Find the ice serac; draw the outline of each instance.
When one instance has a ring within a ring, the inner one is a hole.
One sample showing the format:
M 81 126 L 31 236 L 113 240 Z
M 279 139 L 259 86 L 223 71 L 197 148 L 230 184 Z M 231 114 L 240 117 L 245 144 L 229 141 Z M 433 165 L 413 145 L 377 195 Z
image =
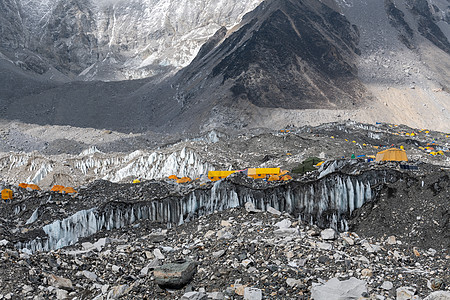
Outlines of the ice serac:
M 78 156 L 69 155 L 65 156 L 60 156 L 54 159 L 33 153 L 11 154 L 0 155 L 0 169 L 5 177 L 12 181 L 21 181 L 27 177 L 27 182 L 49 186 L 56 184 L 66 184 L 57 180 L 61 174 L 74 186 L 86 184 L 76 180 L 83 178 L 105 179 L 114 182 L 121 182 L 136 178 L 145 179 L 159 179 L 173 175 L 180 177 L 186 176 L 195 178 L 215 168 L 213 164 L 209 163 L 193 150 L 185 147 L 180 149 L 171 151 L 160 151 L 150 152 L 139 150 L 126 155 L 122 154 L 109 154 L 103 153 L 94 148 L 84 151 Z
M 373 194 L 370 186 L 376 184 L 377 177 L 368 175 L 356 176 L 345 175 L 334 173 L 319 180 L 307 183 L 292 182 L 261 190 L 229 179 L 216 182 L 208 188 L 195 189 L 183 195 L 171 195 L 162 199 L 152 199 L 134 202 L 108 202 L 100 208 L 96 208 L 80 211 L 62 220 L 57 220 L 43 227 L 46 235 L 27 242 L 18 242 L 15 247 L 33 252 L 52 250 L 76 243 L 80 237 L 86 237 L 100 231 L 124 227 L 140 220 L 152 220 L 172 226 L 182 224 L 197 217 L 232 208 L 244 207 L 245 203 L 250 202 L 258 209 L 265 210 L 269 207 L 292 214 L 302 220 L 324 227 L 329 227 L 341 230 L 348 230 L 347 221 L 353 211 L 372 199 Z

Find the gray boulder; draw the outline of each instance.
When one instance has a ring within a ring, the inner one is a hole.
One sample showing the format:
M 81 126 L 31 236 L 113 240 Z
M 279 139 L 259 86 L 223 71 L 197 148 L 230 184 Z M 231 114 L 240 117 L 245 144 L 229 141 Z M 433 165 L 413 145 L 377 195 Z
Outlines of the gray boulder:
M 197 267 L 197 263 L 191 260 L 181 261 L 173 263 L 165 264 L 159 267 L 156 267 L 153 274 L 155 279 L 155 282 L 162 287 L 166 288 L 170 288 L 179 289 L 186 285 L 193 277 L 196 271 Z

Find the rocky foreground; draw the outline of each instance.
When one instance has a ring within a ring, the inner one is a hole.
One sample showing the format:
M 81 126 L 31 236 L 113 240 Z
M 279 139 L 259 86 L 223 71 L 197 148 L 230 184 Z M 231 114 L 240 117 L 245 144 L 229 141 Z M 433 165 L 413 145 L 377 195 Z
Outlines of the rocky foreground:
M 348 123 L 272 133 L 250 133 L 242 136 L 184 141 L 162 149 L 157 163 L 130 155 L 128 161 L 113 153 L 88 153 L 80 158 L 61 159 L 62 167 L 56 164 L 57 156 L 52 156 L 51 168 L 44 168 L 48 161 L 34 153 L 29 161 L 26 153 L 10 154 L 2 160 L 2 187 L 13 189 L 14 200 L 0 205 L 0 299 L 303 299 L 449 299 L 450 193 L 448 134 L 420 130 L 413 134 L 411 128 L 389 125 L 370 126 Z M 276 165 L 290 170 L 307 157 L 316 154 L 327 159 L 319 169 L 305 174 L 291 174 L 294 179 L 284 182 L 254 180 L 238 173 L 216 183 L 207 181 L 204 176 L 187 184 L 179 184 L 166 178 L 147 178 L 140 174 L 160 173 L 179 174 L 180 166 L 199 173 L 205 163 L 224 169 Z M 365 156 L 392 145 L 405 146 L 410 162 L 368 162 Z M 25 175 L 40 179 L 41 191 L 19 188 L 12 178 L 24 179 Z M 75 183 L 76 194 L 64 194 L 50 191 L 43 182 L 60 184 Z M 443 154 L 431 155 L 426 148 L 433 141 L 443 149 Z M 114 169 L 120 183 L 96 179 L 110 173 Z M 85 170 L 89 176 L 78 176 L 77 167 Z M 130 179 L 141 178 L 141 183 L 132 184 Z M 105 172 L 103 167 L 117 163 Z
M 249 204 L 245 207 L 216 213 L 170 229 L 162 228 L 157 224 L 145 221 L 107 234 L 102 233 L 85 242 L 59 250 L 32 255 L 21 253 L 5 240 L 0 241 L 2 289 L 0 299 L 194 299 L 310 299 L 336 299 L 337 295 L 346 299 L 446 299 L 450 296 L 450 289 L 444 285 L 449 282 L 449 260 L 448 249 L 418 248 L 404 243 L 395 236 L 377 239 L 359 235 L 353 232 L 338 233 L 331 229 L 321 230 L 314 226 L 308 226 L 287 214 L 271 209 L 267 212 L 261 212 Z M 180 270 L 173 270 L 168 263 L 175 263 Z

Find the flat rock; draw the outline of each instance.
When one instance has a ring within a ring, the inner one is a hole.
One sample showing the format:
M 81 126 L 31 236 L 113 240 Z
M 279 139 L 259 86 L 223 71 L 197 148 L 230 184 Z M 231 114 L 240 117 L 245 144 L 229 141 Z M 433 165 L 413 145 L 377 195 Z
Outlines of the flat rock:
M 332 278 L 324 284 L 319 284 L 313 285 L 312 290 L 311 298 L 315 300 L 329 300 L 352 299 L 359 299 L 363 293 L 367 293 L 367 289 L 365 281 L 352 277 L 349 279 L 344 281 L 340 281 L 336 278 Z
M 389 236 L 386 241 L 389 245 L 393 245 L 397 243 L 396 238 L 395 236 Z
M 270 206 L 267 207 L 267 212 L 268 212 L 274 215 L 281 216 L 281 212 L 278 210 Z
M 71 280 L 66 278 L 60 277 L 53 274 L 49 274 L 48 277 L 48 281 L 50 285 L 56 288 L 66 289 L 67 290 L 71 290 L 73 289 L 73 285 Z
M 334 229 L 330 228 L 324 230 L 322 230 L 320 235 L 323 240 L 333 240 L 337 239 L 338 235 L 336 231 Z
M 332 250 L 333 248 L 332 244 L 328 243 L 321 242 L 317 242 L 317 246 L 319 249 L 326 250 Z
M 109 292 L 107 298 L 108 300 L 111 299 L 118 299 L 123 296 L 127 294 L 131 289 L 129 285 L 125 284 L 123 285 L 114 286 Z
M 380 287 L 385 290 L 391 290 L 393 287 L 393 283 L 389 281 L 384 281 Z
M 274 223 L 274 226 L 279 228 L 280 229 L 284 229 L 289 228 L 292 224 L 291 220 L 287 219 L 285 219 L 281 221 L 276 223 L 275 225 Z
M 88 279 L 92 281 L 97 281 L 98 277 L 95 273 L 85 270 L 83 272 L 82 270 L 82 275 L 83 275 Z
M 406 286 L 404 287 L 397 288 L 396 293 L 396 299 L 399 300 L 408 300 L 415 299 L 414 297 L 416 290 L 415 288 Z
M 246 287 L 244 290 L 244 300 L 261 300 L 262 298 L 262 290 L 257 288 Z
M 154 249 L 153 253 L 156 259 L 163 260 L 165 257 L 162 253 L 160 249 Z
M 61 299 L 67 299 L 68 297 L 68 291 L 60 289 L 57 289 L 56 292 L 56 297 L 58 300 Z
M 424 300 L 449 300 L 450 298 L 450 292 L 446 291 L 438 291 L 431 293 L 431 294 L 423 299 Z
M 255 205 L 251 202 L 246 202 L 244 208 L 245 206 L 245 210 L 249 213 L 258 213 L 262 211 L 260 210 L 255 208 Z
M 207 297 L 208 296 L 204 293 L 199 292 L 195 291 L 192 291 L 192 292 L 185 293 L 180 299 L 181 300 L 197 300 L 206 299 Z

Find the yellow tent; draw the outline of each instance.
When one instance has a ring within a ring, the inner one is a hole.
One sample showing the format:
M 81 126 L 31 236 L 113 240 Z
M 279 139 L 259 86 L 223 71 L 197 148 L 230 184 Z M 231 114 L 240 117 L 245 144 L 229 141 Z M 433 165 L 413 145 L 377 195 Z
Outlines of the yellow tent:
M 9 200 L 13 198 L 13 194 L 12 190 L 8 189 L 3 189 L 1 192 L 1 196 L 3 200 Z
M 138 179 L 134 179 L 133 182 L 133 184 L 141 183 L 142 182 Z
M 405 150 L 403 150 L 395 148 L 391 148 L 377 153 L 376 157 L 376 161 L 408 161 L 407 155 Z

